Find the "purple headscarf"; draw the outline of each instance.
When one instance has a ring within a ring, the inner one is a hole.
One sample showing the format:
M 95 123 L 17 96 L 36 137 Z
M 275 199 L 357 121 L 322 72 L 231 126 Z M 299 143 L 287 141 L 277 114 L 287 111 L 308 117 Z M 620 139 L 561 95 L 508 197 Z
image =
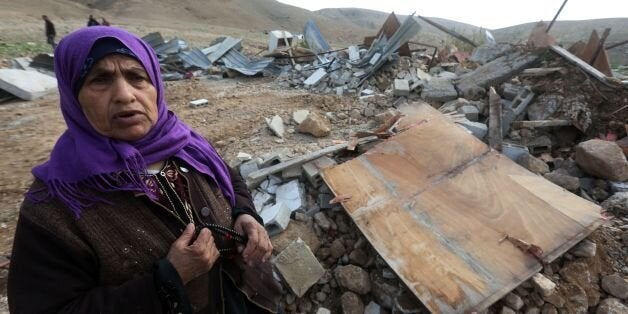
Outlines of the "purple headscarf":
M 148 192 L 141 177 L 145 172 L 146 166 L 175 156 L 185 161 L 198 171 L 211 177 L 218 184 L 226 198 L 235 204 L 235 197 L 227 165 L 208 142 L 182 122 L 167 108 L 158 58 L 150 46 L 131 33 L 117 28 L 96 26 L 77 30 L 62 39 L 55 51 L 55 70 L 58 82 L 61 110 L 68 128 L 58 140 L 53 149 L 49 161 L 32 169 L 33 174 L 46 184 L 46 188 L 28 193 L 27 197 L 35 201 L 43 201 L 56 197 L 69 207 L 78 219 L 82 209 L 98 202 L 106 202 L 106 196 L 101 192 L 120 191 Z M 133 53 L 144 67 L 157 92 L 158 120 L 151 130 L 140 140 L 132 142 L 121 141 L 101 135 L 94 130 L 83 113 L 73 88 L 80 79 L 84 64 L 94 43 L 99 39 L 107 37 L 116 38 Z

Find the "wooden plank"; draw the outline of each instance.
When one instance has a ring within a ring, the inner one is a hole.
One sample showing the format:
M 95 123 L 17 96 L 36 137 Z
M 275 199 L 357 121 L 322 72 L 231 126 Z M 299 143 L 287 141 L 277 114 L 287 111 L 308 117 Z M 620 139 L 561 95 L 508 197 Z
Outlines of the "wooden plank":
M 576 56 L 572 54 L 563 48 L 555 45 L 550 46 L 551 50 L 558 54 L 564 58 L 568 61 L 574 64 L 601 82 L 608 85 L 607 79 L 606 75 L 601 72 L 584 61 Z
M 506 235 L 540 246 L 544 251 L 542 258 L 546 261 L 551 261 L 582 239 L 600 224 L 599 207 L 572 194 L 523 168 L 469 135 L 427 104 L 412 109 L 413 115 L 399 122 L 400 127 L 411 126 L 407 131 L 384 142 L 357 158 L 335 167 L 324 169 L 322 176 L 336 195 L 350 194 L 351 198 L 341 203 L 368 240 L 409 288 L 431 312 L 456 313 L 484 310 L 541 269 L 541 264 L 537 258 L 520 250 L 508 241 L 499 241 Z

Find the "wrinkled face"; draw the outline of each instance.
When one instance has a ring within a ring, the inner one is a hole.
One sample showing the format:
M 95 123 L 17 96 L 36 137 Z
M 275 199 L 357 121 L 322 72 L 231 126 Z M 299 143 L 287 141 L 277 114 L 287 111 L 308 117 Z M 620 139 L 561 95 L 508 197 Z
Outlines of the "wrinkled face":
M 95 64 L 87 76 L 78 94 L 78 99 L 84 114 L 91 125 L 99 134 L 124 141 L 136 141 L 145 136 L 156 123 L 158 118 L 157 99 L 157 92 L 144 68 L 136 59 L 126 56 L 115 54 L 111 54 L 102 59 Z

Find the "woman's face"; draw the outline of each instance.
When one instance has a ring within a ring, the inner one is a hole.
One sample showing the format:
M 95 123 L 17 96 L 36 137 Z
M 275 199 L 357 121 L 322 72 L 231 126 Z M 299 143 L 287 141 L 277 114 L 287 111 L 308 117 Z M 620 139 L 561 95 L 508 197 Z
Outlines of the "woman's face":
M 87 119 L 93 128 L 101 135 L 125 141 L 136 141 L 145 136 L 156 123 L 158 118 L 157 99 L 157 92 L 144 68 L 136 59 L 124 55 L 110 54 L 96 63 L 87 76 L 78 94 L 78 100 Z

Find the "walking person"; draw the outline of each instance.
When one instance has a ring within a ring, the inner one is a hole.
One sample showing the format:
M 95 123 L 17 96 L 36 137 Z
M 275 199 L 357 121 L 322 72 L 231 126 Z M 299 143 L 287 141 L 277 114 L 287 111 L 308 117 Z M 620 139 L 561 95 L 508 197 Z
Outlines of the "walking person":
M 92 16 L 94 15 L 89 15 L 88 21 L 87 24 L 88 27 L 93 26 L 97 26 L 101 24 Z
M 53 50 L 53 52 L 56 47 L 55 39 L 56 33 L 55 27 L 54 25 L 46 15 L 42 15 L 42 18 L 45 22 L 45 34 L 47 39 L 47 43 L 51 45 Z

